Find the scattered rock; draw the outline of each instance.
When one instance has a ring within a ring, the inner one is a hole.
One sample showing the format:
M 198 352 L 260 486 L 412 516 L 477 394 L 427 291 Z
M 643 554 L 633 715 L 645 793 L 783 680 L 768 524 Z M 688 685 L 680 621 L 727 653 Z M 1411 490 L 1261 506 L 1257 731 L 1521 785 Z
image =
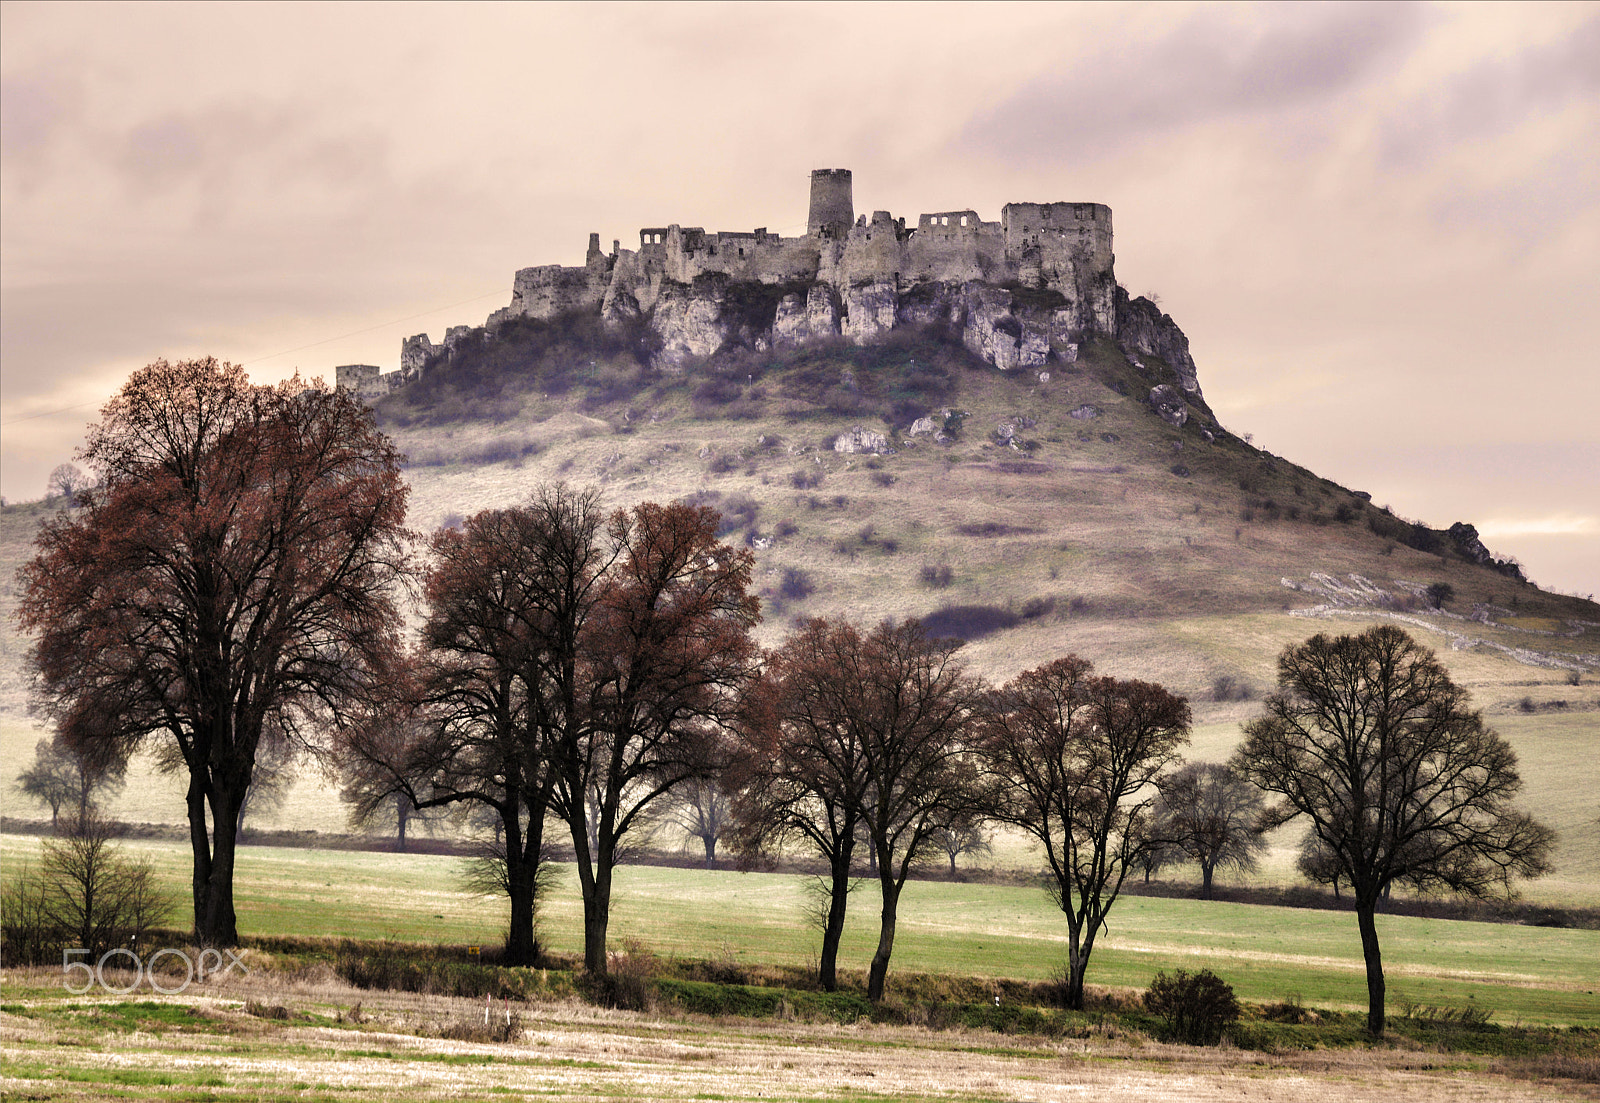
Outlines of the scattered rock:
M 1074 419 L 1081 420 L 1090 420 L 1099 416 L 1101 412 L 1096 406 L 1085 404 L 1069 412 L 1068 416 Z
M 1171 385 L 1163 384 L 1152 389 L 1149 396 L 1149 403 L 1163 419 L 1175 427 L 1182 427 L 1186 422 L 1189 415 L 1188 407 L 1180 392 Z
M 865 453 L 886 455 L 893 454 L 894 450 L 884 435 L 861 426 L 856 426 L 849 432 L 840 435 L 834 442 L 833 448 L 835 452 L 849 454 Z
M 1051 377 L 1049 372 L 1044 371 L 1037 374 L 1039 383 L 1048 383 Z

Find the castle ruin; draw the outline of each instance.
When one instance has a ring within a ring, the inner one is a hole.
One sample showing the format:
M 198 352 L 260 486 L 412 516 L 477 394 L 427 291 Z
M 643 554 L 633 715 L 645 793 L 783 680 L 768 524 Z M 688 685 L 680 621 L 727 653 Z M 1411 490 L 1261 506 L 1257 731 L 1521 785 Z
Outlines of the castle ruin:
M 516 272 L 510 304 L 489 316 L 490 330 L 518 318 L 547 319 L 574 311 L 596 312 L 609 323 L 644 317 L 661 337 L 660 363 L 669 370 L 714 354 L 731 343 L 762 349 L 831 338 L 870 343 L 898 325 L 937 324 L 951 328 L 973 352 L 1002 370 L 1073 360 L 1079 342 L 1096 334 L 1132 337 L 1132 348 L 1166 358 L 1187 391 L 1198 391 L 1186 341 L 1171 321 L 1143 299 L 1131 300 L 1115 281 L 1111 208 L 1101 203 L 1007 203 L 998 222 L 984 222 L 974 210 L 923 213 L 913 226 L 885 211 L 855 215 L 852 173 L 846 169 L 813 170 L 806 234 L 786 238 L 765 229 L 713 232 L 677 224 L 640 228 L 638 248 L 601 251 L 599 234 L 591 233 L 583 266 L 534 266 Z M 370 397 L 416 376 L 471 329 L 453 326 L 437 346 L 424 333 L 403 341 L 400 372 L 381 375 L 361 364 L 337 369 L 338 382 Z M 730 284 L 760 283 L 781 291 L 772 316 L 755 324 L 724 309 Z

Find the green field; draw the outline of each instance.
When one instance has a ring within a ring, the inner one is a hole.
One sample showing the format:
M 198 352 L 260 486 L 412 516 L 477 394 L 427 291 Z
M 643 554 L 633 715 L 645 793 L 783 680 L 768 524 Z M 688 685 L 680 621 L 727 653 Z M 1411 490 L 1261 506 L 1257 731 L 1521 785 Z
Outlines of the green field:
M 1245 1000 L 1272 1001 L 1297 996 L 1309 1005 L 1346 1009 L 1365 1006 L 1364 972 L 1352 914 L 1192 900 L 1125 897 L 1117 906 L 1097 948 L 1089 980 L 1100 985 L 1144 988 L 1158 969 L 1209 968 L 1228 979 Z M 241 934 L 386 939 L 424 943 L 495 943 L 504 931 L 501 901 L 461 891 L 461 860 L 437 856 L 242 847 L 236 887 Z M 1600 932 L 1388 916 L 1379 917 L 1392 1003 L 1489 1007 L 1502 1022 L 1600 1025 Z M 611 932 L 615 945 L 634 938 L 662 956 L 733 959 L 741 964 L 807 964 L 815 953 L 816 939 L 803 923 L 803 879 L 788 875 L 633 866 L 619 869 Z M 1043 980 L 1059 972 L 1064 958 L 1064 924 L 1042 892 L 1024 887 L 913 881 L 902 900 L 893 971 Z M 542 913 L 541 937 L 557 953 L 581 953 L 581 905 L 570 869 L 564 869 Z M 865 882 L 853 898 L 840 964 L 864 970 L 876 940 L 875 885 Z M 148 857 L 174 892 L 182 889 L 188 856 L 178 844 L 128 842 L 128 854 Z M 38 852 L 37 838 L 0 835 L 0 857 L 9 871 Z

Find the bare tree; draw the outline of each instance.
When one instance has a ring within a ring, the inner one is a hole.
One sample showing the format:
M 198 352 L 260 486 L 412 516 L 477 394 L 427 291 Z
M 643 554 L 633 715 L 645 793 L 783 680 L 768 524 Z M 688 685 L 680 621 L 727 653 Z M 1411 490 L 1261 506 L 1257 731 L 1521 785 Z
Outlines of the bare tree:
M 815 882 L 811 912 L 822 937 L 817 979 L 825 992 L 837 989 L 837 954 L 852 888 L 851 865 L 860 830 L 867 781 L 865 748 L 859 727 L 849 722 L 850 682 L 832 674 L 844 667 L 859 644 L 859 634 L 849 628 L 837 629 L 824 620 L 811 619 L 769 656 L 762 677 L 748 690 L 741 732 L 743 741 L 729 770 L 741 795 L 735 809 L 738 845 L 747 859 L 774 845 L 796 840 L 821 856 L 829 871 Z
M 51 926 L 72 940 L 74 946 L 90 950 L 93 955 L 136 938 L 166 919 L 172 909 L 172 900 L 158 888 L 148 861 L 125 859 L 113 842 L 116 832 L 109 822 L 92 812 L 72 817 L 64 834 L 44 843 L 41 867 L 45 916 Z
M 732 721 L 737 689 L 755 665 L 749 627 L 759 619 L 759 603 L 748 591 L 752 557 L 716 541 L 718 518 L 714 510 L 646 504 L 602 518 L 596 493 L 544 487 L 524 507 L 482 513 L 432 538 L 433 562 L 424 585 L 430 611 L 412 677 L 416 724 L 398 726 L 382 715 L 347 743 L 353 769 L 371 768 L 421 808 L 470 802 L 494 809 L 512 916 L 506 952 L 513 961 L 528 961 L 536 952 L 533 922 L 546 811 L 565 822 L 572 838 L 585 916 L 585 968 L 593 978 L 607 974 L 606 937 L 615 865 L 654 822 L 659 804 L 679 783 L 714 775 L 724 756 L 724 730 Z
M 47 483 L 47 497 L 62 497 L 69 507 L 76 507 L 81 494 L 92 487 L 92 481 L 77 465 L 70 463 L 63 463 L 52 470 Z
M 610 517 L 603 544 L 607 566 L 574 644 L 564 688 L 574 722 L 564 726 L 556 751 L 551 809 L 568 823 L 585 910 L 585 970 L 599 978 L 607 973 L 606 945 L 613 875 L 625 837 L 650 823 L 663 799 L 681 783 L 715 776 L 723 767 L 744 684 L 756 671 L 757 650 L 749 631 L 759 620 L 759 599 L 749 592 L 753 556 L 717 540 L 720 518 L 715 510 L 683 504 L 645 503 Z M 590 846 L 591 798 L 594 802 L 594 846 Z
M 1501 890 L 1510 895 L 1512 877 L 1546 873 L 1554 833 L 1511 805 L 1521 786 L 1514 751 L 1467 706 L 1467 693 L 1455 685 L 1436 656 L 1398 628 L 1385 624 L 1354 636 L 1319 636 L 1285 649 L 1279 659 L 1278 692 L 1266 698 L 1266 715 L 1245 725 L 1245 741 L 1235 756 L 1235 769 L 1281 800 L 1262 817 L 1265 828 L 1306 816 L 1331 876 L 1350 885 L 1355 901 L 1369 988 L 1368 1032 L 1383 1034 L 1385 982 L 1374 915 L 1383 893 L 1395 882 L 1480 896 Z
M 109 748 L 75 748 L 58 740 L 42 739 L 36 744 L 34 761 L 17 779 L 14 786 L 21 794 L 50 809 L 53 828 L 58 827 L 63 808 L 81 819 L 98 807 L 101 801 L 112 797 L 125 785 L 125 759 L 105 753 Z
M 841 720 L 853 729 L 862 754 L 864 782 L 858 812 L 876 862 L 881 901 L 879 941 L 869 969 L 868 998 L 874 1002 L 882 1000 L 896 932 L 899 899 L 910 872 L 926 855 L 942 825 L 976 806 L 976 773 L 960 735 L 979 688 L 955 655 L 962 641 L 930 638 L 919 621 L 884 622 L 864 636 L 848 624 L 835 627 L 839 668 L 814 672 L 812 677 L 833 681 L 844 711 Z
M 989 697 L 979 732 L 990 781 L 992 814 L 1027 831 L 1041 842 L 1051 874 L 1051 892 L 1069 923 L 1067 1006 L 1083 1008 L 1084 980 L 1095 940 L 1129 873 L 1158 841 L 1149 830 L 1158 781 L 1189 737 L 1190 712 L 1186 702 L 1154 684 L 1091 676 L 1092 664 L 1072 655 L 1022 674 Z
M 1255 870 L 1268 845 L 1257 827 L 1263 803 L 1260 789 L 1221 764 L 1191 763 L 1165 779 L 1156 812 L 1156 835 L 1171 840 L 1175 847 L 1199 864 L 1202 872 L 1202 899 L 1213 899 L 1213 872 L 1220 867 L 1246 871 Z
M 671 821 L 690 839 L 698 840 L 703 847 L 705 868 L 711 869 L 715 866 L 717 846 L 730 825 L 731 800 L 718 781 L 696 778 L 683 783 L 674 793 L 672 805 L 669 814 Z
M 939 850 L 947 856 L 949 863 L 949 872 L 952 877 L 957 876 L 957 859 L 962 855 L 975 856 L 992 854 L 992 846 L 982 820 L 976 813 L 967 811 L 954 814 L 938 827 L 934 840 Z

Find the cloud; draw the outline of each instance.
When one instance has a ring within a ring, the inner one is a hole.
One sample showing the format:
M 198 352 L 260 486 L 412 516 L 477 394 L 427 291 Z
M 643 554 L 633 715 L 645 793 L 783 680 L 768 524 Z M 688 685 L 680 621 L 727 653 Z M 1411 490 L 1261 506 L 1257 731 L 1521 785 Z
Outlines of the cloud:
M 1594 15 L 1558 38 L 1509 55 L 1487 57 L 1437 84 L 1430 85 L 1425 93 L 1402 99 L 1386 117 L 1379 140 L 1383 159 L 1392 167 L 1412 167 L 1425 163 L 1460 145 L 1505 135 L 1576 103 L 1593 108 L 1600 85 L 1600 15 Z
M 1491 518 L 1477 525 L 1480 535 L 1487 539 L 1508 537 L 1592 535 L 1600 532 L 1600 519 L 1594 516 L 1567 514 L 1559 514 L 1544 517 L 1515 519 L 1505 518 Z
M 1218 120 L 1265 115 L 1287 107 L 1333 100 L 1403 53 L 1417 39 L 1423 21 L 1412 5 L 1305 6 L 1238 11 L 1212 8 L 1200 10 L 1155 42 L 1128 41 L 1030 80 L 1007 100 L 971 120 L 956 140 L 956 146 L 999 157 L 1065 162 L 1105 154 L 1161 135 Z

